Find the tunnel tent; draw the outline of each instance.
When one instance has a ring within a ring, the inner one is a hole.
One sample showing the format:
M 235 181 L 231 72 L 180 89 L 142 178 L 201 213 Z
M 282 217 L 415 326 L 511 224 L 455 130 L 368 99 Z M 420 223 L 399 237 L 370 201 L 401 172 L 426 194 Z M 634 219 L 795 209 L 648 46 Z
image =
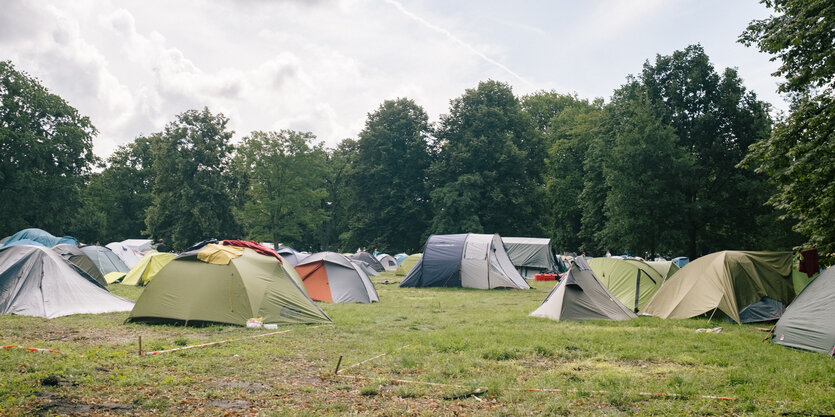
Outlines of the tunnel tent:
M 377 255 L 376 259 L 379 261 L 386 271 L 392 271 L 396 270 L 398 265 L 396 259 L 390 255 L 384 253 Z
M 301 324 L 331 322 L 330 318 L 313 302 L 288 274 L 277 257 L 258 253 L 254 249 L 228 245 L 209 244 L 200 249 L 183 253 L 167 264 L 148 285 L 140 296 L 128 319 L 129 322 L 202 324 L 211 323 L 222 323 L 246 326 L 247 321 L 254 318 L 261 319 L 263 323 L 290 324 Z
M 431 235 L 427 240 L 422 256 L 406 277 L 400 282 L 400 287 L 461 287 L 481 289 L 508 288 L 515 289 L 530 289 L 530 287 L 516 270 L 504 249 L 501 237 L 497 234 L 473 234 Z
M 94 245 L 81 246 L 80 250 L 84 253 L 94 262 L 101 272 L 102 274 L 106 275 L 113 272 L 119 272 L 126 273 L 130 270 L 119 257 L 106 247 Z
M 567 273 L 548 295 L 538 308 L 530 314 L 530 316 L 547 318 L 557 321 L 613 320 L 617 321 L 637 318 L 637 315 L 617 299 L 596 276 L 585 257 L 581 256 L 573 259 Z
M 112 294 L 100 284 L 85 274 L 80 273 L 78 269 L 56 252 L 44 246 L 14 245 L 0 249 L 0 314 L 12 314 L 51 318 L 77 314 L 94 314 L 111 312 L 130 311 L 134 303 Z
M 51 249 L 70 262 L 101 285 L 105 286 L 108 284 L 98 266 L 88 257 L 86 253 L 76 246 L 69 244 L 58 244 Z
M 558 261 L 555 258 L 551 246 L 551 239 L 543 238 L 519 237 L 502 237 L 507 253 L 513 264 L 523 277 L 529 279 L 533 279 L 535 274 L 547 272 L 552 273 L 565 272 L 560 270 Z
M 39 228 L 28 228 L 19 231 L 12 235 L 3 243 L 3 247 L 12 246 L 18 241 L 26 241 L 17 244 L 38 245 L 50 248 L 60 244 L 67 244 L 75 246 L 78 246 L 78 241 L 74 238 L 70 236 L 57 237 Z
M 340 303 L 347 302 L 370 303 L 379 301 L 379 297 L 373 284 L 366 273 L 355 262 L 340 254 L 332 252 L 320 252 L 311 255 L 303 260 L 296 268 L 311 298 L 317 301 Z
M 590 258 L 587 262 L 600 282 L 622 303 L 637 312 L 647 304 L 664 282 L 664 276 L 645 262 L 637 259 L 624 259 L 608 257 Z
M 722 251 L 703 256 L 688 263 L 665 282 L 640 313 L 665 318 L 688 318 L 706 314 L 718 317 L 725 317 L 737 323 L 745 323 L 775 320 L 779 318 L 785 305 L 789 304 L 795 296 L 792 279 L 793 254 L 788 252 Z M 780 307 L 776 308 L 775 301 L 780 302 Z
M 831 356 L 835 353 L 835 299 L 835 267 L 830 267 L 810 282 L 787 308 L 782 316 L 777 322 L 772 332 L 772 342 L 778 344 L 794 348 L 827 354 Z

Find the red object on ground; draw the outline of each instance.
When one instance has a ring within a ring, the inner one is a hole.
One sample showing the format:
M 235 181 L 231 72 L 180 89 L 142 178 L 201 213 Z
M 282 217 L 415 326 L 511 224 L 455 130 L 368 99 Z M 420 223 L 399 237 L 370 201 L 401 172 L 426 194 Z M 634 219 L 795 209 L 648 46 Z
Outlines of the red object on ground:
M 539 274 L 535 274 L 534 279 L 535 277 L 535 281 L 553 281 L 557 280 L 557 274 L 549 274 L 541 273 Z
M 250 248 L 263 255 L 269 256 L 273 256 L 281 262 L 284 263 L 279 255 L 275 250 L 265 246 L 257 243 L 253 241 L 235 240 L 225 240 L 222 242 L 224 246 L 225 245 Z

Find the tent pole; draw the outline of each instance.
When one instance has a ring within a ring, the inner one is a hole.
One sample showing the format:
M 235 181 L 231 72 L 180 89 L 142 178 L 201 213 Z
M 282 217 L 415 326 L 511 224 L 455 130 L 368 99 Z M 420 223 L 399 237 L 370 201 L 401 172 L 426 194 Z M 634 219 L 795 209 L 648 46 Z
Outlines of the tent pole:
M 637 315 L 638 309 L 639 300 L 640 292 L 640 285 L 641 273 L 642 271 L 639 267 L 637 276 L 636 287 L 635 298 L 634 311 Z
M 708 323 L 710 323 L 710 320 L 711 322 L 713 316 L 718 308 L 714 308 L 712 313 L 711 314 L 709 318 Z

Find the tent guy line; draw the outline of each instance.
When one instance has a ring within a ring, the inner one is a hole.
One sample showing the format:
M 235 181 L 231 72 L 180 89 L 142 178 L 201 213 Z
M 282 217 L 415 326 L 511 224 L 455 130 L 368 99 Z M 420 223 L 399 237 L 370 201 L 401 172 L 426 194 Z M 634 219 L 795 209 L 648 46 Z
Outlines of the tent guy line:
M 279 331 L 243 337 L 235 339 L 229 339 L 201 344 L 156 351 L 140 353 L 140 356 L 150 356 L 165 353 L 209 346 L 214 345 L 238 341 L 249 339 L 281 334 L 290 332 L 294 329 L 287 329 Z M 310 329 L 321 327 L 323 326 L 314 326 Z
M 411 344 L 410 344 L 403 346 L 394 350 L 394 351 L 384 353 L 362 361 L 354 364 L 336 372 L 338 374 L 348 369 L 361 365 L 365 363 L 387 355 L 390 353 L 393 353 L 406 348 L 407 347 L 411 346 Z

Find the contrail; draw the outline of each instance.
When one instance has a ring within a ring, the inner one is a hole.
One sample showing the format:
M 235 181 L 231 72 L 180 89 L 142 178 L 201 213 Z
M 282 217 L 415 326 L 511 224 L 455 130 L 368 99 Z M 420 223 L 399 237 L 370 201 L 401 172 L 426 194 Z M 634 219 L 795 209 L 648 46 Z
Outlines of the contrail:
M 431 23 L 407 10 L 402 5 L 402 4 L 394 0 L 383 0 L 387 3 L 390 4 L 396 8 L 402 13 L 408 17 L 437 32 L 442 34 L 455 43 L 467 49 L 477 56 L 494 65 L 521 81 L 533 87 L 533 84 L 506 66 L 485 55 L 485 54 L 479 51 L 471 45 L 463 41 L 455 36 L 449 31 Z

